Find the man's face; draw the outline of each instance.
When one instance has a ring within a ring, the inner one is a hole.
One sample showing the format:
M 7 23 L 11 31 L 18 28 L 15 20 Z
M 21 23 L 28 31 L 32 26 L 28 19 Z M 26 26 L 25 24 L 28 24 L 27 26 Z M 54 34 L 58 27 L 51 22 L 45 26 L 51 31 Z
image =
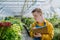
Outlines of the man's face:
M 33 15 L 35 20 L 38 22 L 40 21 L 40 16 L 43 14 L 36 12 L 34 12 Z

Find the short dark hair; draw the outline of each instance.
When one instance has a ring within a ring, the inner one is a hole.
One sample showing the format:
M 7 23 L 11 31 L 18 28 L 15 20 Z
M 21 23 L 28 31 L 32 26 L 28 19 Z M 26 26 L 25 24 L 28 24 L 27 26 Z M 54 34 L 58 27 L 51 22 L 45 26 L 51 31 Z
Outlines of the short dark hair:
M 32 12 L 32 13 L 37 12 L 42 13 L 42 10 L 39 8 L 35 8 Z

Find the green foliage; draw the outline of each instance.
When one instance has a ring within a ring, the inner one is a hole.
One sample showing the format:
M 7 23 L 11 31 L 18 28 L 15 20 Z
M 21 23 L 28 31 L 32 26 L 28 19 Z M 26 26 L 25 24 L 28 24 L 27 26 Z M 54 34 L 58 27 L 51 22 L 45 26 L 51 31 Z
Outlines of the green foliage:
M 28 16 L 28 18 L 24 17 L 22 17 L 21 20 L 27 27 L 29 29 L 31 24 L 35 21 L 34 20 L 33 18 L 29 18 Z
M 54 28 L 54 32 L 55 32 L 53 40 L 60 40 L 60 28 Z
M 16 18 L 7 17 L 7 19 L 0 21 L 1 22 L 11 22 L 12 23 L 11 27 L 0 27 L 0 40 L 21 40 L 22 36 L 21 32 L 23 28 L 23 27 L 22 23 L 20 19 Z
M 22 37 L 20 27 L 18 24 L 14 24 L 10 27 L 1 27 L 0 30 L 0 40 L 21 40 L 21 35 Z

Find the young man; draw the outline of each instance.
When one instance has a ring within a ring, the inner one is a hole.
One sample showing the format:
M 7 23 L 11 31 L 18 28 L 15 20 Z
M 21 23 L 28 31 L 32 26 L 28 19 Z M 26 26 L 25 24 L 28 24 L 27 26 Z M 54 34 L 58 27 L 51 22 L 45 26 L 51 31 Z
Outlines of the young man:
M 30 36 L 35 40 L 52 40 L 53 36 L 54 36 L 54 32 L 53 25 L 51 23 L 44 19 L 42 12 L 43 11 L 39 8 L 37 8 L 33 10 L 32 13 L 34 17 L 35 21 L 31 26 L 30 32 Z M 44 26 L 44 23 L 46 23 L 47 31 L 48 29 L 48 34 L 44 34 L 42 35 L 41 33 L 37 33 L 37 31 L 35 35 L 32 30 L 37 28 L 36 24 L 38 24 L 39 28 L 40 27 Z

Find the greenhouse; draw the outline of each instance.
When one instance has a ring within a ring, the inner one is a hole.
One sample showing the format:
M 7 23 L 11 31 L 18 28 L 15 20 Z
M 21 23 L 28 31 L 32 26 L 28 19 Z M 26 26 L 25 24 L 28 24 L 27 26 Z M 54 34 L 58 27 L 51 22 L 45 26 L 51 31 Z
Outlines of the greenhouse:
M 43 21 L 44 22 L 44 17 L 47 21 L 51 23 L 54 29 L 53 30 L 55 31 L 52 33 L 52 31 L 51 31 L 52 28 L 50 30 L 53 35 L 53 38 L 51 38 L 51 35 L 49 34 L 50 32 L 48 34 L 51 39 L 47 39 L 45 37 L 43 38 L 43 37 L 42 37 L 43 35 L 40 33 L 41 34 L 41 37 L 40 36 L 39 37 L 37 37 L 38 39 L 41 38 L 40 40 L 60 40 L 60 14 L 59 13 L 60 13 L 60 0 L 0 0 L 0 40 L 38 40 L 35 38 L 35 36 L 31 37 L 31 35 L 30 35 L 30 30 L 33 30 L 31 29 L 32 24 L 36 21 L 36 22 L 39 22 L 40 23 L 39 21 L 40 19 L 39 19 L 40 16 L 39 16 L 39 14 L 38 14 L 40 12 L 41 13 L 42 10 L 42 15 L 43 15 L 43 18 L 41 18 L 42 20 L 41 22 Z M 41 24 L 38 25 L 40 28 Z M 38 9 L 41 9 L 38 11 Z M 47 25 L 47 23 L 46 24 Z M 37 14 L 36 13 L 37 13 Z M 40 14 L 41 15 L 41 14 Z M 37 15 L 38 15 L 38 16 Z M 49 24 L 50 25 L 50 24 Z M 48 27 L 49 27 L 49 26 Z M 42 28 L 43 29 L 43 28 Z M 48 28 L 49 29 L 49 28 Z M 35 30 L 35 29 L 34 29 Z M 39 31 L 39 30 L 38 31 Z M 49 31 L 49 30 L 48 30 Z M 36 31 L 37 32 L 37 31 Z M 43 32 L 43 31 L 42 31 Z M 44 34 L 44 33 L 43 34 Z M 54 34 L 53 33 L 54 33 Z M 47 36 L 46 36 L 47 37 Z M 34 38 L 35 38 L 35 39 Z M 45 38 L 45 39 L 44 38 Z

